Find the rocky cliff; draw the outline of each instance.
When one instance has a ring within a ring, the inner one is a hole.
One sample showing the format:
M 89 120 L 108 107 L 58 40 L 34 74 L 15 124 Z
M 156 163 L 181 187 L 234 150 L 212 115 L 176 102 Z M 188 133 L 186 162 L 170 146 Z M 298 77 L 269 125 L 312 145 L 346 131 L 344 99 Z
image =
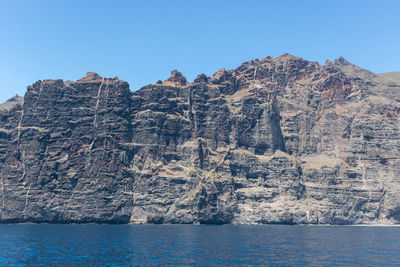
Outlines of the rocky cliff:
M 127 83 L 116 78 L 104 78 L 92 72 L 77 81 L 49 80 L 39 81 L 28 87 L 25 97 L 15 97 L 0 106 L 0 222 L 95 222 L 126 223 L 130 222 L 240 224 L 271 223 L 304 224 L 400 224 L 400 84 L 397 80 L 375 74 L 354 65 L 341 58 L 323 65 L 285 54 L 276 58 L 269 57 L 244 63 L 235 70 L 221 69 L 211 77 L 201 74 L 190 84 L 180 72 L 173 71 L 169 79 L 146 86 L 135 92 L 131 92 Z

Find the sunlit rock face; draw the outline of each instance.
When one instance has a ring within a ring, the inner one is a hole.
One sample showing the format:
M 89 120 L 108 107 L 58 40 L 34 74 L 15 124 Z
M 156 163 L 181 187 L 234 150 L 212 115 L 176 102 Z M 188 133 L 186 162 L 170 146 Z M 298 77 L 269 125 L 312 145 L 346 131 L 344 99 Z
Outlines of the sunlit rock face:
M 56 80 L 38 81 L 29 87 L 24 97 L 15 97 L 0 106 L 0 222 L 14 222 L 205 223 L 261 224 L 266 223 L 307 224 L 394 224 L 400 221 L 400 82 L 385 75 L 378 75 L 358 67 L 341 58 L 323 65 L 285 54 L 276 58 L 269 57 L 244 63 L 235 70 L 221 69 L 211 77 L 201 74 L 191 83 L 178 71 L 173 71 L 169 79 L 146 86 L 135 92 L 131 92 L 127 83 L 116 78 L 104 78 L 94 72 L 75 82 Z

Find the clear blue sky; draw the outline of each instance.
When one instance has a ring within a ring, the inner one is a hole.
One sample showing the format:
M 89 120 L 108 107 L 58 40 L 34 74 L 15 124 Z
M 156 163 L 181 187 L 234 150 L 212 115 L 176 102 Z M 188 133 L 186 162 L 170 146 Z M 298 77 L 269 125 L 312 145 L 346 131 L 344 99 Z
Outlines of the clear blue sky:
M 132 90 L 168 77 L 171 70 L 178 69 L 191 81 L 200 73 L 212 74 L 221 67 L 234 68 L 245 61 L 270 55 L 274 57 L 286 52 L 313 61 L 323 62 L 342 56 L 355 64 L 375 72 L 400 71 L 400 0 L 328 1 L 282 1 L 217 1 L 200 0 L 166 1 L 124 1 L 54 0 L 44 1 L 0 0 L 0 102 L 16 94 L 24 95 L 27 86 L 40 79 L 59 78 L 66 80 L 75 80 L 85 75 L 86 71 L 94 71 L 106 77 L 118 76 L 129 83 Z

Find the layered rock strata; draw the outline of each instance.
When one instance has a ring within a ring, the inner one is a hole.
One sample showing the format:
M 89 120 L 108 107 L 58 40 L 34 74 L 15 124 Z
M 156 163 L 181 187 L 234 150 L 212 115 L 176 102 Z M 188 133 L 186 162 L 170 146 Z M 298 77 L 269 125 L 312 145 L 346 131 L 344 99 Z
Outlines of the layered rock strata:
M 272 223 L 299 224 L 396 224 L 400 221 L 400 85 L 395 79 L 375 74 L 354 65 L 341 58 L 323 65 L 285 54 L 276 58 L 269 57 L 244 63 L 235 70 L 221 69 L 211 77 L 201 74 L 190 84 L 180 72 L 173 71 L 170 78 L 131 92 L 127 83 L 116 78 L 104 78 L 92 72 L 76 82 L 57 80 L 38 81 L 29 87 L 24 97 L 15 97 L 0 106 L 0 222 L 39 222 L 64 223 L 79 222 L 119 223 L 138 222 L 161 223 L 259 224 Z

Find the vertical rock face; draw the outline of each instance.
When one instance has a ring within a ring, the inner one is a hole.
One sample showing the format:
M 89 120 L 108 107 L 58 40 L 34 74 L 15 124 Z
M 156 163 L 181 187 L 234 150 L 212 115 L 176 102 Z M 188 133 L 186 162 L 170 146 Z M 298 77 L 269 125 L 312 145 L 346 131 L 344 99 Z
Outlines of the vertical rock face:
M 340 58 L 332 62 L 327 61 L 324 66 L 286 54 L 275 58 L 269 57 L 244 63 L 235 70 L 221 69 L 211 77 L 201 74 L 190 84 L 179 71 L 173 71 L 170 78 L 131 92 L 126 82 L 102 77 L 95 73 L 89 73 L 83 78 L 75 82 L 56 80 L 39 81 L 29 87 L 24 97 L 15 97 L 0 106 L 0 192 L 1 222 L 101 222 L 122 223 L 146 221 L 152 223 L 225 223 L 248 224 L 260 223 L 319 224 L 400 223 L 400 85 L 395 81 L 360 68 Z

